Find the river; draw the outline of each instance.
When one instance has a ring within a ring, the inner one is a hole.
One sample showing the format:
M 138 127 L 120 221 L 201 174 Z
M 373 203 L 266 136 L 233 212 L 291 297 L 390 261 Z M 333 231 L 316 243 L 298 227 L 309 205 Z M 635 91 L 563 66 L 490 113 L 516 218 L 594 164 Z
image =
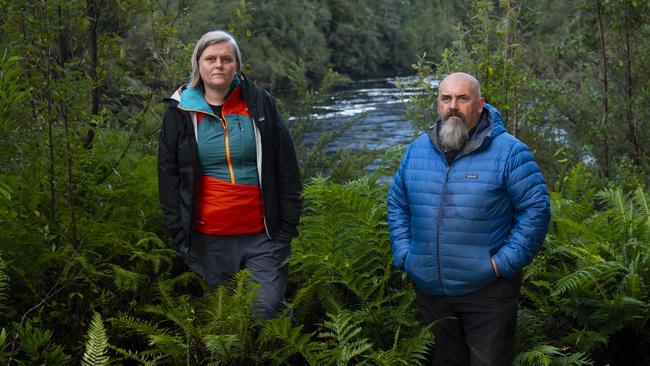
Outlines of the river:
M 313 110 L 312 119 L 321 123 L 323 128 L 318 131 L 307 134 L 303 143 L 310 145 L 315 143 L 321 133 L 330 129 L 340 128 L 353 119 L 356 121 L 353 126 L 337 139 L 328 145 L 327 150 L 330 153 L 346 148 L 385 149 L 394 145 L 410 143 L 416 137 L 409 121 L 404 117 L 405 109 L 402 98 L 408 98 L 418 90 L 408 90 L 402 95 L 400 91 L 394 84 L 396 78 L 382 78 L 356 81 L 338 87 L 333 91 L 321 97 Z M 414 77 L 400 78 L 404 84 L 415 79 Z

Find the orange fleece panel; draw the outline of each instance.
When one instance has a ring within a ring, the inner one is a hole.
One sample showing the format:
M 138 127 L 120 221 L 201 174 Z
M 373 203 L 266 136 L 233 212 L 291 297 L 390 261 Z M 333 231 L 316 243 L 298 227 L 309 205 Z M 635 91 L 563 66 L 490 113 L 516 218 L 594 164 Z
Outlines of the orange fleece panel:
M 260 188 L 255 186 L 229 183 L 209 176 L 200 176 L 198 178 L 195 196 L 196 201 L 194 230 L 205 234 L 216 235 L 235 235 L 264 232 L 264 226 L 263 207 Z

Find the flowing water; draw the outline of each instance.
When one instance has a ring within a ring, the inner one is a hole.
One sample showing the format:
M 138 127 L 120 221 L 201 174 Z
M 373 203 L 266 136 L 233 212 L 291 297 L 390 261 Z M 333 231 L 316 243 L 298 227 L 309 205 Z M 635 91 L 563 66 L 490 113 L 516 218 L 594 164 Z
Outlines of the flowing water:
M 314 144 L 322 132 L 341 128 L 354 119 L 354 124 L 337 139 L 328 145 L 327 151 L 331 153 L 344 148 L 356 148 L 383 149 L 400 144 L 408 144 L 414 139 L 415 135 L 410 122 L 404 115 L 405 111 L 404 102 L 418 90 L 408 90 L 403 93 L 394 84 L 396 78 L 382 78 L 356 81 L 345 85 L 322 97 L 314 107 L 312 118 L 324 127 L 318 131 L 307 134 L 304 143 L 309 145 Z M 410 83 L 414 78 L 401 78 L 402 83 Z

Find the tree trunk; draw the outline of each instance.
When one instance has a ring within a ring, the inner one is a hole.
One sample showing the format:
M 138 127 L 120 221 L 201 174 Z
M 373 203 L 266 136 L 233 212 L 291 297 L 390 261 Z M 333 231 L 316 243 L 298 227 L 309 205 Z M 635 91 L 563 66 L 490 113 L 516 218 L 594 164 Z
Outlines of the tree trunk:
M 633 108 L 633 90 L 632 67 L 632 44 L 630 38 L 630 28 L 631 24 L 627 24 L 624 34 L 624 60 L 626 87 L 626 118 L 628 123 L 629 131 L 628 139 L 630 144 L 630 154 L 636 166 L 641 166 L 641 148 L 638 139 L 638 132 L 635 123 L 635 116 Z
M 100 93 L 98 76 L 97 71 L 98 51 L 97 30 L 97 26 L 99 15 L 99 10 L 95 1 L 96 0 L 87 0 L 86 15 L 89 20 L 88 30 L 89 42 L 89 71 L 92 83 L 91 93 L 92 105 L 91 115 L 95 116 L 99 114 L 100 104 Z M 92 123 L 83 140 L 83 144 L 86 149 L 92 148 L 92 144 L 95 134 Z
M 71 145 L 69 121 L 69 116 L 66 103 L 65 98 L 59 98 L 58 103 L 58 110 L 64 129 L 64 143 L 67 178 L 67 189 L 70 212 L 70 219 L 71 241 L 76 248 L 79 244 L 77 233 L 76 211 L 75 204 L 75 188 L 73 180 L 73 159 Z M 65 67 L 67 52 L 67 27 L 63 25 L 59 39 L 59 56 L 58 60 L 60 72 L 60 81 L 65 81 Z M 64 17 L 60 6 L 58 12 L 59 19 L 64 25 Z
M 603 89 L 602 106 L 602 126 L 606 131 L 609 127 L 608 118 L 609 111 L 608 104 L 608 87 L 607 64 L 607 58 L 605 44 L 605 32 L 603 24 L 602 4 L 601 4 L 600 0 L 595 0 L 596 13 L 597 17 L 597 23 L 599 55 L 600 75 Z M 609 137 L 607 133 L 603 133 L 603 172 L 605 177 L 609 178 Z

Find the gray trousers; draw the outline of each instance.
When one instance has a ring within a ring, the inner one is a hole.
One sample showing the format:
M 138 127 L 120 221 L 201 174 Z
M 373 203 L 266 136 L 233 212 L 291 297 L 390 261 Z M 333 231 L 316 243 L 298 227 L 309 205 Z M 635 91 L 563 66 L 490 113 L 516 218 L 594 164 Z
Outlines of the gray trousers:
M 213 291 L 239 271 L 248 268 L 252 273 L 252 277 L 260 286 L 255 301 L 253 310 L 255 314 L 265 319 L 271 319 L 278 313 L 285 300 L 288 272 L 288 261 L 290 254 L 290 246 L 277 243 L 268 237 L 267 233 L 260 233 L 229 236 L 211 235 L 193 232 L 192 237 L 192 245 L 189 251 L 182 256 L 186 264 L 195 272 L 203 277 L 209 288 Z

